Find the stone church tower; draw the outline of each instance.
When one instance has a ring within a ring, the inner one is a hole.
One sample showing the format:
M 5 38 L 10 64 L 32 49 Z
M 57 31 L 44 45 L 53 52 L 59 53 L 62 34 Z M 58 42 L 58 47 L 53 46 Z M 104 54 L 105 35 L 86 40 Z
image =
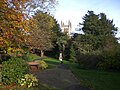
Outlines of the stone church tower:
M 61 32 L 67 33 L 68 36 L 72 35 L 71 34 L 72 26 L 70 21 L 69 21 L 66 23 L 65 23 L 61 21 Z

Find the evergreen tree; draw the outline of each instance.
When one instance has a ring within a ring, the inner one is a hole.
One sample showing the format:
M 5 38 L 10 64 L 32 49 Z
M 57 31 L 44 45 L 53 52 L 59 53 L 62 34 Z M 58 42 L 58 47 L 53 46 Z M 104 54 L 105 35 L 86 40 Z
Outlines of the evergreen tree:
M 76 54 L 73 44 L 72 44 L 70 48 L 70 56 L 69 61 L 74 62 L 76 62 Z
M 107 19 L 107 17 L 104 13 L 96 14 L 95 15 L 93 11 L 88 11 L 88 12 L 83 18 L 83 23 L 79 24 L 82 25 L 82 29 L 84 33 L 85 34 L 78 35 L 74 38 L 74 42 L 75 48 L 76 48 L 78 52 L 77 53 L 77 59 L 80 65 L 84 67 L 93 68 L 98 66 L 105 69 L 105 68 L 110 69 L 114 69 L 119 68 L 119 59 L 117 58 L 116 57 L 117 54 L 119 58 L 119 53 L 117 49 L 118 48 L 119 50 L 118 45 L 117 38 L 115 36 L 118 29 L 117 28 L 113 23 L 113 20 L 111 20 Z
M 99 51 L 107 47 L 108 45 L 109 44 L 114 45 L 112 44 L 117 44 L 117 38 L 116 40 L 115 36 L 117 29 L 113 23 L 113 20 L 111 20 L 107 19 L 106 15 L 103 13 L 97 14 L 99 15 L 94 14 L 94 12 L 92 11 L 88 11 L 88 15 L 87 13 L 83 18 L 83 23 L 79 25 L 82 25 L 83 27 L 82 29 L 84 33 L 84 35 L 81 35 L 81 39 L 83 39 L 79 41 L 81 41 L 81 45 L 79 46 L 84 46 L 86 47 L 86 45 L 88 50 L 86 50 L 86 48 L 83 48 L 85 51 L 90 52 L 88 51 L 92 52 L 96 51 L 100 50 Z

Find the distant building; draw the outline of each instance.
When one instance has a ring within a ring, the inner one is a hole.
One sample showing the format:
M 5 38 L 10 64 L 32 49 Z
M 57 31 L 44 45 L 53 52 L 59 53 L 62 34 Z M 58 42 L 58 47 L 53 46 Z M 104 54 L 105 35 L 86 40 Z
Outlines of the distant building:
M 61 21 L 61 32 L 66 33 L 67 33 L 68 36 L 71 36 L 72 25 L 70 21 L 69 21 L 66 23 L 65 23 Z

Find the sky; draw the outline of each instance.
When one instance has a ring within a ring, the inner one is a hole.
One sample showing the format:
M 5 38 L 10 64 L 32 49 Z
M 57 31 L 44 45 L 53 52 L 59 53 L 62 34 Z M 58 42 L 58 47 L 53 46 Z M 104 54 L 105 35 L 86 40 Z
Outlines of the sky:
M 120 0 L 58 0 L 58 5 L 56 7 L 55 15 L 54 15 L 56 19 L 57 19 L 59 23 L 62 21 L 66 22 L 65 23 L 69 20 L 71 21 L 72 25 L 72 31 L 74 32 L 77 27 L 80 22 L 82 22 L 82 17 L 86 15 L 84 14 L 87 14 L 88 9 L 90 11 L 94 11 L 95 14 L 104 13 L 106 14 L 108 19 L 112 20 L 113 18 L 113 22 L 117 28 L 118 27 L 120 29 Z M 120 31 L 119 29 L 117 36 L 116 34 L 116 36 L 119 37 L 120 37 Z

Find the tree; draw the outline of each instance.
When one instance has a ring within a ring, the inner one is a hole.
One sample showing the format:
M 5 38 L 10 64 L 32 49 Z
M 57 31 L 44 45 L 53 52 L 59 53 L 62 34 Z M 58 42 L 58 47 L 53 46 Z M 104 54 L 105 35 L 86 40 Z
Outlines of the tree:
M 52 37 L 53 31 L 52 33 L 52 28 L 54 25 L 54 21 L 53 17 L 46 13 L 41 12 L 37 12 L 33 17 L 33 22 L 34 24 L 32 28 L 31 26 L 31 30 L 32 30 L 30 34 L 31 36 L 31 40 L 32 38 L 31 44 L 33 48 L 37 48 L 37 49 L 41 50 L 41 57 L 43 57 L 43 51 L 45 51 L 51 49 L 53 47 L 52 42 Z
M 75 62 L 76 60 L 76 54 L 73 44 L 70 46 L 70 56 L 69 60 L 72 62 Z
M 117 39 L 115 36 L 117 29 L 113 23 L 113 20 L 111 20 L 107 19 L 107 17 L 104 13 L 96 14 L 95 15 L 93 11 L 88 11 L 88 12 L 83 18 L 83 23 L 79 24 L 82 25 L 82 29 L 84 33 L 85 34 L 77 35 L 74 39 L 74 44 L 77 51 L 77 59 L 80 65 L 84 67 L 94 68 L 98 66 L 99 62 L 101 62 L 99 66 L 101 65 L 102 66 L 106 67 L 110 65 L 110 67 L 115 68 L 118 66 L 117 62 L 119 62 L 119 59 L 111 59 L 109 58 L 114 58 L 116 54 L 116 52 L 118 56 L 118 52 L 116 50 L 113 54 L 112 51 L 117 49 L 115 48 L 118 44 Z M 115 65 L 117 66 L 114 66 Z M 113 66 L 115 67 L 112 67 Z
M 26 27 L 28 23 L 27 22 L 26 18 L 24 18 L 28 16 L 22 12 L 22 7 L 23 9 L 24 5 L 27 1 L 28 0 L 1 0 L 0 3 L 0 49 L 7 52 L 8 48 L 12 46 L 17 47 L 19 47 L 25 43 L 27 38 L 25 37 L 27 37 L 26 34 L 28 32 L 28 28 Z
M 61 31 L 60 26 L 57 21 L 58 20 L 54 19 L 55 24 L 54 25 L 52 29 L 52 30 L 54 33 L 53 41 L 55 45 L 57 43 L 55 43 L 57 39 L 61 34 Z
M 94 14 L 94 12 L 92 11 L 88 11 L 88 15 L 87 13 L 83 18 L 83 23 L 79 25 L 82 25 L 83 27 L 82 29 L 84 33 L 84 35 L 81 35 L 81 39 L 84 39 L 81 42 L 81 44 L 84 43 L 84 45 L 90 46 L 88 51 L 88 53 L 91 48 L 92 50 L 90 51 L 94 51 L 101 50 L 106 47 L 107 47 L 108 42 L 109 44 L 113 44 L 117 43 L 117 38 L 116 40 L 115 36 L 117 29 L 113 23 L 113 20 L 111 20 L 107 19 L 106 15 L 103 13 L 97 14 L 99 15 Z
M 28 43 L 29 39 L 28 26 L 29 22 L 30 24 L 32 23 L 30 22 L 29 21 L 29 17 L 28 17 L 30 13 L 36 11 L 36 9 L 38 9 L 46 11 L 52 7 L 50 6 L 55 6 L 56 2 L 56 0 L 0 0 L 0 49 L 1 51 L 5 51 L 7 53 L 8 48 L 11 47 L 9 48 L 13 47 L 17 47 L 21 48 L 21 45 L 25 45 L 25 43 Z
M 116 25 L 114 23 L 113 25 L 113 20 L 111 20 L 107 19 L 106 15 L 103 13 L 101 13 L 99 14 L 100 18 L 100 22 L 99 26 L 102 27 L 100 29 L 101 31 L 100 36 L 102 37 L 101 40 L 102 42 L 103 40 L 102 44 L 104 49 L 106 48 L 110 48 L 115 47 L 113 46 L 118 44 L 117 39 L 115 36 L 117 32 L 118 28 L 114 26 Z
M 77 35 L 77 37 L 73 39 L 73 43 L 75 47 L 78 52 L 79 53 L 83 53 L 83 54 L 92 52 L 93 50 L 93 45 L 91 44 L 95 44 L 91 41 L 94 41 L 91 39 L 93 39 L 91 35 L 85 35 L 79 34 L 81 35 Z
M 59 48 L 56 42 L 57 42 L 57 40 L 59 37 L 61 33 L 60 29 L 60 25 L 58 23 L 56 19 L 54 19 L 55 24 L 54 25 L 52 29 L 53 33 L 52 38 L 53 48 L 49 51 L 46 52 L 46 54 L 51 56 L 55 58 L 58 58 L 59 52 Z
M 39 10 L 43 12 L 51 12 L 55 7 L 57 3 L 57 0 L 28 0 L 28 2 L 27 2 L 25 7 L 24 10 L 25 12 L 29 14 L 32 13 L 33 13 L 37 10 Z
M 56 43 L 58 46 L 60 54 L 61 52 L 64 58 L 64 53 L 66 45 L 67 45 L 67 40 L 68 42 L 69 36 L 66 34 L 68 33 L 62 33 L 62 32 L 58 35 Z

